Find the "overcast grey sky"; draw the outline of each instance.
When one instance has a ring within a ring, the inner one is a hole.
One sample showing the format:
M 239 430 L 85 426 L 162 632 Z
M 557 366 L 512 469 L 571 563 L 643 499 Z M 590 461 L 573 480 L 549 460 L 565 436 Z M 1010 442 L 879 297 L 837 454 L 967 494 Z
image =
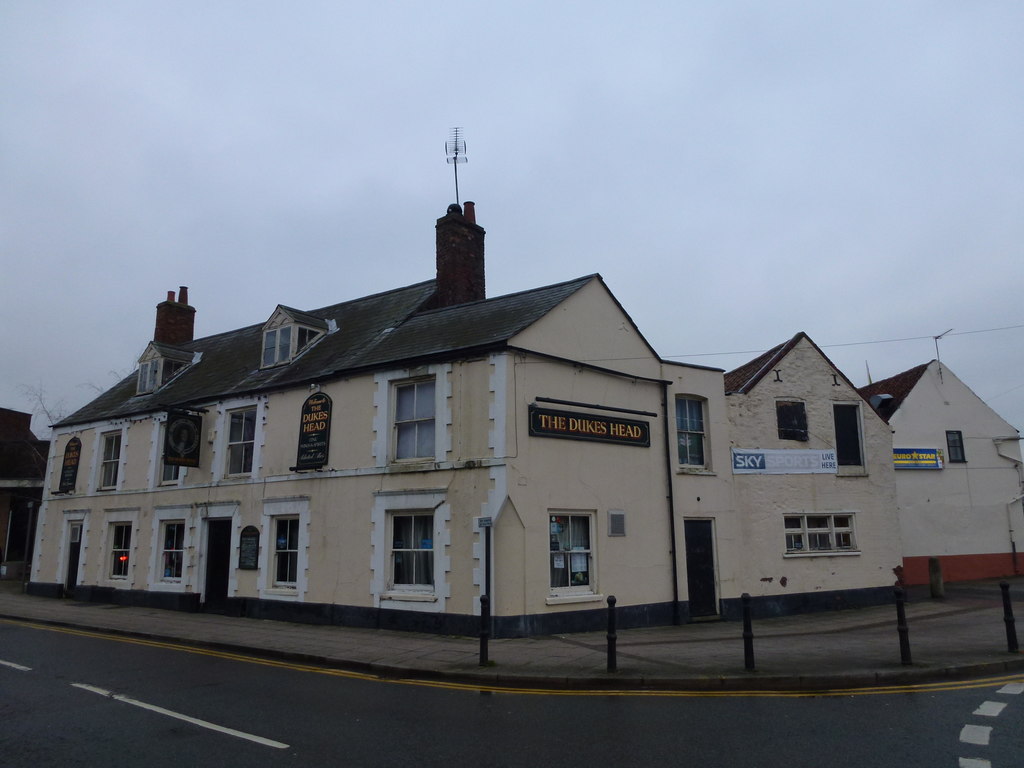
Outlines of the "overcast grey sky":
M 67 2 L 0 0 L 0 233 L 3 267 L 0 289 L 0 406 L 32 411 L 25 387 L 44 390 L 50 403 L 73 411 L 130 370 L 152 336 L 155 305 L 180 285 L 188 285 L 199 337 L 265 321 L 278 303 L 310 309 L 434 277 L 434 223 L 455 196 L 443 148 L 451 126 L 463 126 L 470 163 L 460 167 L 460 197 L 476 201 L 478 222 L 487 229 L 487 294 L 494 296 L 599 272 L 654 347 L 666 358 L 730 369 L 805 330 L 858 386 L 885 377 L 934 358 L 936 334 L 942 361 L 1016 428 L 1024 427 L 1024 6 L 1019 0 L 955 2 L 504 2 Z

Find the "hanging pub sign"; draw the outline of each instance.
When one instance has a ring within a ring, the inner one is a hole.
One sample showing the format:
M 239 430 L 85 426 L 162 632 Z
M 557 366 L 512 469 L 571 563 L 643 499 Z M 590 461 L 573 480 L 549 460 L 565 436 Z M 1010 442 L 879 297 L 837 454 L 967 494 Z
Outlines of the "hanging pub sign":
M 618 417 L 547 409 L 531 405 L 529 409 L 529 434 L 533 436 L 548 437 L 613 443 L 645 447 L 650 447 L 650 431 L 648 422 L 623 419 Z
M 172 466 L 191 467 L 198 467 L 200 463 L 200 439 L 202 424 L 202 415 L 169 410 L 166 424 L 164 446 L 164 463 Z
M 59 483 L 58 493 L 73 493 L 75 489 L 79 464 L 81 455 L 81 443 L 80 439 L 76 437 L 72 437 L 67 444 L 65 449 Z
M 319 469 L 328 463 L 332 400 L 327 394 L 317 393 L 308 397 L 302 405 L 296 465 L 292 471 Z

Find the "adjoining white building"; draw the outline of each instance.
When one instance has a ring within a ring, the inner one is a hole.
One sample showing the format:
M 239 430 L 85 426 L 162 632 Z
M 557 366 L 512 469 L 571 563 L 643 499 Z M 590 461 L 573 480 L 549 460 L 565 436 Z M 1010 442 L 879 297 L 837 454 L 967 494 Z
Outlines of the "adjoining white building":
M 893 435 L 893 458 L 903 544 L 903 580 L 908 584 L 929 583 L 928 558 L 939 558 L 945 580 L 956 581 L 1019 574 L 1024 563 L 1018 553 L 1018 540 L 1024 530 L 1024 512 L 1021 499 L 1024 491 L 1019 434 L 942 363 L 934 360 L 859 389 L 891 427 Z
M 764 615 L 889 601 L 902 554 L 895 512 L 896 502 L 889 429 L 849 381 L 806 334 L 801 333 L 725 375 L 731 444 L 731 466 L 737 524 L 734 533 L 736 578 L 754 598 L 755 610 Z

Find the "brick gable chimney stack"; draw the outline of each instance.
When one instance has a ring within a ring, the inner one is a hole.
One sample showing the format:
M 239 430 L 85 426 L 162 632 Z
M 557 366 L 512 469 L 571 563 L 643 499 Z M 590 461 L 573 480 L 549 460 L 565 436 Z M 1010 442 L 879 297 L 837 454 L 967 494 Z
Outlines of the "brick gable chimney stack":
M 474 203 L 466 201 L 465 210 L 456 204 L 450 205 L 445 216 L 436 221 L 436 249 L 437 291 L 431 304 L 434 309 L 482 300 L 486 298 L 485 287 L 484 244 L 485 230 L 476 224 Z
M 176 301 L 174 291 L 168 291 L 166 300 L 157 305 L 156 320 L 153 341 L 171 345 L 180 345 L 192 341 L 194 337 L 194 328 L 195 308 L 188 305 L 188 290 L 187 286 L 180 286 Z

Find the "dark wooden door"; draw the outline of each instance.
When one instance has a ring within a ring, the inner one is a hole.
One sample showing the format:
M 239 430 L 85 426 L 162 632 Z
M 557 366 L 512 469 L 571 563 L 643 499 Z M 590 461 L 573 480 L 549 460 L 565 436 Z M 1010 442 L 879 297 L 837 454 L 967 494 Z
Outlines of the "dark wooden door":
M 204 610 L 216 612 L 224 610 L 227 598 L 230 567 L 231 519 L 208 519 L 207 524 L 205 587 L 203 597 Z
M 69 528 L 69 538 L 68 561 L 65 582 L 65 596 L 72 598 L 76 587 L 80 559 L 82 523 L 72 523 Z
M 685 520 L 684 524 L 687 578 L 689 601 L 689 612 L 691 617 L 714 616 L 718 614 L 715 575 L 713 525 L 711 520 Z

